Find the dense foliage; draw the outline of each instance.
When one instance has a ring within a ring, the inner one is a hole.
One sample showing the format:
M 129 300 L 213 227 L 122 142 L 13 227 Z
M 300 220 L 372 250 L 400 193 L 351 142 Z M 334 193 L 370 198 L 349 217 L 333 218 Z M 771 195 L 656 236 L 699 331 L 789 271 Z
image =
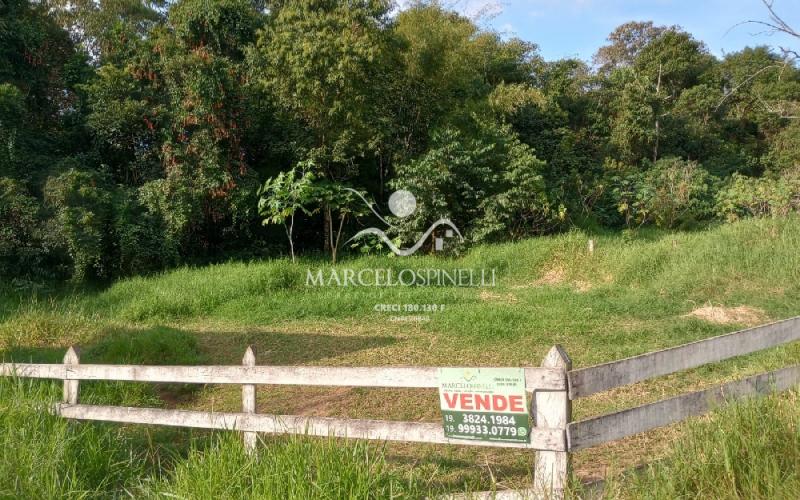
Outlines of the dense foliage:
M 379 223 L 359 198 L 383 207 L 393 189 L 408 189 L 417 196 L 417 212 L 394 225 L 393 238 L 413 242 L 436 218 L 451 218 L 470 242 L 495 241 L 548 233 L 573 225 L 693 227 L 715 219 L 783 215 L 800 207 L 800 69 L 767 47 L 747 48 L 718 60 L 701 42 L 679 28 L 634 22 L 616 28 L 591 65 L 579 60 L 543 61 L 532 42 L 504 38 L 433 2 L 417 2 L 400 11 L 388 0 L 272 0 L 48 2 L 0 1 L 0 273 L 22 283 L 49 278 L 100 279 L 153 271 L 179 264 L 287 253 L 329 252 L 332 258 L 356 230 Z

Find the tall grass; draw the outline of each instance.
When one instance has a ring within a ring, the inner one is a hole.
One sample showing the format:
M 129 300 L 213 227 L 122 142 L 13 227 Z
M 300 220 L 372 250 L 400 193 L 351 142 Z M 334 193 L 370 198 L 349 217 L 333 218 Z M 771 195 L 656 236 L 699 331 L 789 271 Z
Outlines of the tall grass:
M 313 439 L 304 437 L 272 438 L 253 455 L 247 454 L 238 438 L 231 434 L 219 438 L 210 448 L 192 450 L 187 459 L 176 464 L 175 469 L 160 480 L 151 483 L 144 488 L 145 495 L 152 498 L 176 497 L 181 498 L 271 499 L 368 499 L 421 498 L 425 493 L 412 478 L 405 478 L 389 471 L 380 449 L 363 442 L 340 442 L 330 439 Z
M 133 497 L 137 498 L 316 499 L 420 498 L 425 492 L 412 477 L 404 477 L 389 470 L 381 448 L 367 443 L 296 437 L 270 439 L 261 444 L 256 455 L 247 455 L 236 433 L 211 433 L 190 441 L 188 453 L 173 450 L 166 452 L 141 435 L 145 432 L 141 427 L 67 421 L 48 412 L 61 393 L 57 384 L 0 377 L 0 498 L 47 499 L 68 499 Z
M 0 498 L 33 498 L 40 499 L 137 497 L 146 498 L 319 499 L 420 498 L 436 493 L 421 478 L 399 474 L 388 467 L 381 449 L 368 443 L 294 437 L 265 439 L 254 456 L 246 453 L 235 433 L 217 433 L 193 442 L 187 454 L 173 452 L 156 458 L 158 451 L 144 439 L 136 439 L 137 427 L 71 422 L 49 414 L 47 409 L 59 396 L 59 385 L 5 378 L 0 380 Z M 608 480 L 602 495 L 606 498 L 649 498 L 656 499 L 701 498 L 717 499 L 766 498 L 800 498 L 800 394 L 792 392 L 724 407 L 710 417 L 689 423 L 689 431 L 678 441 L 668 457 L 639 472 Z
M 50 414 L 50 406 L 58 397 L 58 387 L 54 384 L 3 378 L 0 382 L 0 498 L 47 499 L 70 498 L 106 498 L 124 495 L 126 484 L 144 471 L 144 461 L 126 447 L 126 439 L 120 428 L 107 425 L 88 425 L 71 422 Z
M 475 247 L 461 257 L 416 256 L 404 259 L 384 256 L 355 257 L 332 267 L 323 259 L 306 259 L 293 263 L 283 259 L 228 263 L 197 268 L 183 267 L 154 276 L 124 279 L 103 290 L 88 290 L 46 298 L 19 299 L 20 304 L 0 321 L 0 350 L 4 346 L 84 344 L 102 333 L 104 326 L 135 323 L 149 325 L 212 322 L 247 325 L 276 325 L 281 323 L 326 321 L 387 322 L 387 315 L 374 310 L 375 304 L 445 304 L 449 312 L 431 316 L 425 330 L 477 342 L 507 341 L 537 335 L 547 344 L 553 331 L 562 331 L 574 350 L 597 356 L 574 360 L 579 363 L 594 363 L 716 333 L 725 329 L 697 322 L 683 315 L 704 304 L 745 305 L 764 310 L 773 319 L 798 314 L 800 305 L 800 217 L 782 219 L 747 220 L 694 232 L 671 232 L 644 230 L 631 234 L 607 233 L 591 234 L 578 229 L 564 234 L 504 244 Z M 496 269 L 498 285 L 487 298 L 474 288 L 434 287 L 306 287 L 307 270 L 386 268 L 428 268 Z M 638 324 L 644 345 L 629 336 L 609 342 L 608 335 L 617 335 L 624 325 Z M 591 238 L 596 241 L 594 254 L 587 253 L 586 241 Z M 596 350 L 598 343 L 615 348 Z M 603 339 L 593 337 L 604 328 Z
M 688 433 L 677 442 L 667 458 L 620 480 L 609 480 L 605 494 L 606 498 L 657 499 L 700 498 L 717 499 L 800 499 L 800 392 L 791 392 L 762 399 L 749 400 L 725 407 L 707 419 L 691 422 Z

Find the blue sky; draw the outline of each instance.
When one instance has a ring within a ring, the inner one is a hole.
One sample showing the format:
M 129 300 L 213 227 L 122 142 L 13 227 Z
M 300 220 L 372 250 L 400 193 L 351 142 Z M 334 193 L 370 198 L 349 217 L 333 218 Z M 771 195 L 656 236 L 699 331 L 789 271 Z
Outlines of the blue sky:
M 717 56 L 736 51 L 749 45 L 791 46 L 800 50 L 800 41 L 784 36 L 754 35 L 761 29 L 753 25 L 734 27 L 738 23 L 749 19 L 768 20 L 768 12 L 760 0 L 497 0 L 446 0 L 442 2 L 473 18 L 482 11 L 486 14 L 480 22 L 508 36 L 515 36 L 538 44 L 542 55 L 549 60 L 575 56 L 588 61 L 598 48 L 603 45 L 607 36 L 616 26 L 631 20 L 651 20 L 660 25 L 679 25 L 707 44 L 710 51 Z M 776 11 L 795 28 L 800 30 L 800 0 L 775 0 Z

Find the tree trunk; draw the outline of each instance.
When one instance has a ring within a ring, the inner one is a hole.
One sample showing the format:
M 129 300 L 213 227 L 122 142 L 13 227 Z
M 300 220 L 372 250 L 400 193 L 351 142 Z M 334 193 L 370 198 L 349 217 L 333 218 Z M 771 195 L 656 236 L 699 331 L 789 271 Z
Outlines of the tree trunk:
M 379 192 L 382 200 L 384 196 L 384 174 L 383 155 L 380 153 L 378 157 L 379 161 Z
M 332 245 L 332 259 L 334 264 L 336 263 L 339 244 L 340 244 L 340 238 L 342 233 L 343 227 L 344 222 L 346 218 L 346 214 L 342 213 L 340 216 L 339 226 L 336 235 L 335 240 Z
M 290 218 L 290 224 L 286 228 L 290 249 L 290 254 L 292 262 L 295 263 L 296 261 L 294 250 L 293 241 L 293 233 L 294 217 L 293 213 Z
M 331 214 L 330 207 L 326 205 L 323 210 L 324 226 L 323 232 L 324 240 L 324 246 L 323 248 L 326 253 L 330 251 L 330 247 L 331 237 L 330 233 L 332 224 L 331 223 Z
M 662 67 L 663 66 L 659 65 L 659 70 L 656 89 L 657 104 L 655 124 L 655 136 L 653 156 L 653 162 L 656 162 L 658 158 L 658 154 L 660 134 L 660 123 L 659 119 L 660 107 L 660 92 L 662 73 Z

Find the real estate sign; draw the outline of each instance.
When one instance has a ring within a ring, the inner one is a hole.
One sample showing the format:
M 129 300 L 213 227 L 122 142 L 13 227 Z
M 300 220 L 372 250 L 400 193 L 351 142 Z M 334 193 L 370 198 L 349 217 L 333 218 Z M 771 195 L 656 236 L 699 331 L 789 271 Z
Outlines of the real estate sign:
M 445 436 L 450 438 L 493 441 L 529 442 L 530 426 L 526 398 L 524 368 L 440 368 L 438 372 L 440 400 Z

